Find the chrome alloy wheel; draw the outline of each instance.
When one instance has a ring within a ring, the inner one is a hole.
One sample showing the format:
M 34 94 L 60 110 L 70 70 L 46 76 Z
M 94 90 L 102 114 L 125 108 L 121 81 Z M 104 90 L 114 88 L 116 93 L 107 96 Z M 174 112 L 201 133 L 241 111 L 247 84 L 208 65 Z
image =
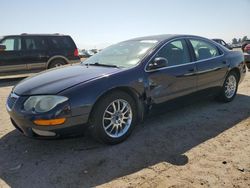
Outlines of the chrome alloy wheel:
M 236 91 L 237 87 L 237 81 L 234 75 L 230 75 L 227 79 L 225 85 L 225 96 L 229 99 L 233 97 Z
M 122 99 L 118 99 L 109 104 L 105 111 L 103 115 L 103 127 L 107 135 L 113 138 L 118 138 L 122 136 L 127 132 L 131 125 L 132 121 L 132 110 L 130 104 L 126 101 Z

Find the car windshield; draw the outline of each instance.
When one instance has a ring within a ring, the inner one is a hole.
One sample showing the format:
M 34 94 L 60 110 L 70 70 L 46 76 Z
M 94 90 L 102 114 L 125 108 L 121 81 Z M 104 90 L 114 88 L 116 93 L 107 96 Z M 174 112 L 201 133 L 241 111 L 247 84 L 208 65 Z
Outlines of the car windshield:
M 103 65 L 110 66 L 123 67 L 127 68 L 132 67 L 139 63 L 140 60 L 144 57 L 147 52 L 155 46 L 158 42 L 157 40 L 139 40 L 135 41 L 131 40 L 132 41 L 127 41 L 116 44 L 106 48 L 91 57 L 85 61 L 84 60 L 83 64 L 96 65 Z

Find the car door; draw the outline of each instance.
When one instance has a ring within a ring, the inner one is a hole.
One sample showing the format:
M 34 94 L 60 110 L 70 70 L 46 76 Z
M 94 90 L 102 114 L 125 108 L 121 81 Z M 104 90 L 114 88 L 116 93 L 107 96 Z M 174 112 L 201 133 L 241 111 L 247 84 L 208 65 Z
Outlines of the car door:
M 190 43 L 193 48 L 193 53 L 196 59 L 197 73 L 196 71 L 197 77 L 197 90 L 201 90 L 209 88 L 221 86 L 223 84 L 228 68 L 228 63 L 226 59 L 224 58 L 223 51 L 221 50 L 215 45 L 207 41 L 200 39 L 189 39 Z
M 167 43 L 159 50 L 148 64 L 146 68 L 147 75 L 149 88 L 149 93 L 155 104 L 164 102 L 174 98 L 186 95 L 196 91 L 196 81 L 197 81 L 195 73 L 196 69 L 196 65 L 192 61 L 187 44 L 184 38 L 183 39 L 175 40 Z M 157 58 L 165 58 L 168 64 L 164 67 L 158 68 L 150 68 L 151 66 Z
M 26 64 L 22 61 L 21 50 L 21 38 L 16 36 L 10 37 L 12 36 L 8 37 L 7 37 L 1 40 L 0 44 L 5 46 L 5 49 L 0 51 L 0 73 L 3 74 L 7 74 L 13 72 L 26 70 Z
M 39 70 L 46 69 L 48 58 L 47 53 L 47 42 L 45 37 L 39 36 L 24 36 L 23 39 L 24 46 L 23 55 L 23 59 L 27 64 L 28 71 L 29 70 Z

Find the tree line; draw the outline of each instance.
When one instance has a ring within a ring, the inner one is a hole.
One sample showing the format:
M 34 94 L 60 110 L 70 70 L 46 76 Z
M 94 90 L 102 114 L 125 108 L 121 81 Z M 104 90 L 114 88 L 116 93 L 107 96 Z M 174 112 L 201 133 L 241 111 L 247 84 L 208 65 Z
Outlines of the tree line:
M 248 40 L 248 38 L 249 37 L 245 36 L 242 38 L 238 38 L 240 39 L 233 38 L 232 40 L 232 44 L 240 44 L 246 40 Z

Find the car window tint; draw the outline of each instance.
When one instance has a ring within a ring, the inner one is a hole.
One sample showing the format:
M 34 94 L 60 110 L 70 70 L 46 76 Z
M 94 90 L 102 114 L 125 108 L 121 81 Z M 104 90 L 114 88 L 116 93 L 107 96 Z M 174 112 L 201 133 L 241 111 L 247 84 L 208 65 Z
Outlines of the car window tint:
M 25 40 L 26 49 L 29 50 L 35 50 L 36 48 L 35 40 L 32 38 L 27 38 L 23 39 Z
M 53 48 L 58 48 L 56 49 L 63 48 L 67 49 L 71 48 L 74 48 L 73 42 L 71 38 L 69 37 L 61 36 L 57 36 L 55 37 L 51 37 L 50 40 L 52 44 Z
M 190 56 L 188 50 L 187 45 L 185 41 L 186 40 L 177 40 L 170 43 L 169 43 L 162 48 L 156 55 L 156 57 L 162 57 L 167 59 L 168 61 L 168 66 L 179 65 L 187 63 L 191 62 L 190 61 Z
M 5 45 L 6 47 L 5 51 L 17 51 L 21 49 L 21 39 L 18 37 L 14 37 L 12 38 L 8 38 L 4 40 L 0 43 L 1 45 Z
M 212 44 L 209 43 L 201 40 L 191 39 L 190 41 L 194 49 L 195 55 L 197 60 L 209 59 L 210 58 L 215 57 L 221 54 L 219 52 L 217 48 L 217 47 Z
M 62 37 L 62 42 L 64 47 L 67 48 L 74 48 L 73 42 L 71 38 L 69 37 Z
M 47 43 L 45 39 L 45 38 L 38 37 L 40 38 L 35 38 L 35 40 L 36 46 L 38 50 L 42 50 L 47 49 Z
M 26 37 L 24 38 L 26 49 L 29 50 L 43 50 L 47 48 L 46 40 L 44 38 L 40 37 Z

